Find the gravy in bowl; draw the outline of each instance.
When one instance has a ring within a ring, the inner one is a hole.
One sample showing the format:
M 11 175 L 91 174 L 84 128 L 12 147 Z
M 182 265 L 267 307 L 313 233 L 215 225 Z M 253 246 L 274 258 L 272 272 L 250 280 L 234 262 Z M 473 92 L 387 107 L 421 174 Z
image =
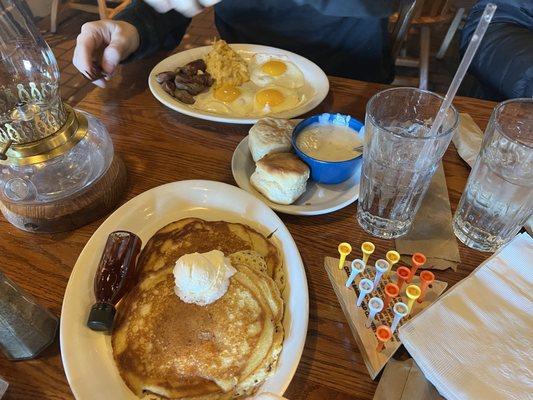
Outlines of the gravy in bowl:
M 359 156 L 362 152 L 362 141 L 358 136 L 356 131 L 347 126 L 332 124 L 327 124 L 316 122 L 306 127 L 296 138 L 296 145 L 302 152 L 311 157 L 318 160 L 336 162 L 349 160 Z

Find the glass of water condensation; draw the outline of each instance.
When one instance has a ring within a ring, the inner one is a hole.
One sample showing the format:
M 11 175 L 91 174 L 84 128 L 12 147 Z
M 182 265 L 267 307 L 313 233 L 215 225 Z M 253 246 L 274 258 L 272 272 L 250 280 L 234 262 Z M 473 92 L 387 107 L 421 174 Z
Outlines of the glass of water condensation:
M 435 135 L 429 136 L 431 126 L 443 101 L 442 97 L 431 92 L 413 88 L 393 88 L 378 93 L 371 98 L 367 105 L 366 111 L 363 161 L 357 219 L 363 229 L 374 236 L 382 238 L 395 238 L 406 234 L 409 230 L 432 178 L 458 124 L 458 114 L 453 105 L 449 108 L 442 125 Z
M 494 110 L 484 136 L 481 150 L 470 175 L 453 220 L 453 228 L 456 235 L 465 245 L 478 250 L 493 252 L 515 236 L 533 212 L 533 99 L 512 99 L 499 104 Z

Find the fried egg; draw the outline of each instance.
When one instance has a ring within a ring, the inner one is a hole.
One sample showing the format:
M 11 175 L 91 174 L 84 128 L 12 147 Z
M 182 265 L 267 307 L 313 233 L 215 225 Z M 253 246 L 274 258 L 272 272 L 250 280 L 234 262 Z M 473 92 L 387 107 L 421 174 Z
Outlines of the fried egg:
M 255 89 L 251 83 L 246 83 L 240 86 L 225 85 L 218 88 L 210 90 L 195 97 L 194 108 L 218 114 L 226 115 L 247 116 L 253 111 L 253 101 Z
M 279 86 L 291 89 L 298 88 L 304 86 L 305 82 L 303 74 L 298 67 L 297 67 L 285 57 L 258 53 L 252 57 L 249 68 L 251 81 L 258 86 L 263 87 L 273 85 Z
M 279 86 L 269 86 L 260 89 L 255 93 L 253 105 L 254 107 L 254 113 L 261 115 L 276 113 L 295 108 L 300 104 L 302 100 L 296 90 L 291 89 Z

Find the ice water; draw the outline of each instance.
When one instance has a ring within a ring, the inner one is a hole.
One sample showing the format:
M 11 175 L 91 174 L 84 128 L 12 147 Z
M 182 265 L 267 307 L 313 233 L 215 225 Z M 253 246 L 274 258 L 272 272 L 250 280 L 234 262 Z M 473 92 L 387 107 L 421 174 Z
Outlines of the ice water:
M 450 107 L 442 124 L 435 135 L 430 134 L 433 121 L 443 101 L 442 97 L 430 92 L 414 88 L 392 88 L 380 92 L 374 95 L 367 104 L 365 122 L 363 161 L 357 217 L 358 224 L 367 232 L 374 236 L 387 239 L 395 238 L 404 235 L 409 231 L 433 176 L 457 126 L 458 114 L 454 107 Z
M 361 180 L 361 192 L 367 193 L 360 201 L 360 207 L 358 211 L 358 219 L 360 223 L 371 225 L 374 235 L 386 238 L 398 237 L 408 232 L 411 227 L 413 220 L 431 180 L 436 168 L 434 167 L 429 170 L 419 171 L 394 170 L 371 159 L 366 162 L 363 172 L 364 179 Z
M 418 139 L 425 136 L 429 132 L 429 127 L 416 124 L 412 124 L 407 127 L 386 127 L 387 131 L 403 135 L 398 144 L 393 140 L 379 140 L 379 128 L 369 124 L 365 128 L 375 141 L 381 141 L 378 145 L 370 146 L 364 157 L 358 211 L 357 215 L 358 221 L 363 228 L 375 236 L 386 238 L 394 238 L 406 234 L 410 229 L 415 215 L 419 208 L 438 165 L 432 157 L 425 157 Z
M 467 186 L 459 204 L 454 218 L 453 229 L 457 237 L 468 246 L 483 251 L 494 251 L 515 236 L 528 218 L 533 208 L 533 188 L 526 186 L 522 182 L 503 177 L 499 171 L 495 162 L 481 158 L 472 172 Z

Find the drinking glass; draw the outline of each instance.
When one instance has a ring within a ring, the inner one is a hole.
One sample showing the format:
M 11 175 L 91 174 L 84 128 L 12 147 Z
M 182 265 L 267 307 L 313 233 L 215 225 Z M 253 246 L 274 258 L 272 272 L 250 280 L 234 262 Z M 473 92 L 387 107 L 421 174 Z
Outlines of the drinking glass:
M 484 135 L 482 147 L 471 173 L 455 214 L 452 227 L 458 239 L 466 245 L 477 250 L 492 252 L 510 240 L 521 228 L 533 212 L 533 99 L 512 99 L 499 104 L 494 110 Z
M 435 171 L 456 129 L 458 122 L 458 113 L 452 105 L 448 110 L 443 123 L 435 135 L 429 136 L 431 126 L 443 101 L 442 97 L 431 92 L 414 88 L 393 88 L 378 93 L 371 98 L 367 105 L 366 111 L 363 161 L 357 219 L 363 229 L 374 236 L 385 238 L 395 238 L 406 234 L 410 228 Z

